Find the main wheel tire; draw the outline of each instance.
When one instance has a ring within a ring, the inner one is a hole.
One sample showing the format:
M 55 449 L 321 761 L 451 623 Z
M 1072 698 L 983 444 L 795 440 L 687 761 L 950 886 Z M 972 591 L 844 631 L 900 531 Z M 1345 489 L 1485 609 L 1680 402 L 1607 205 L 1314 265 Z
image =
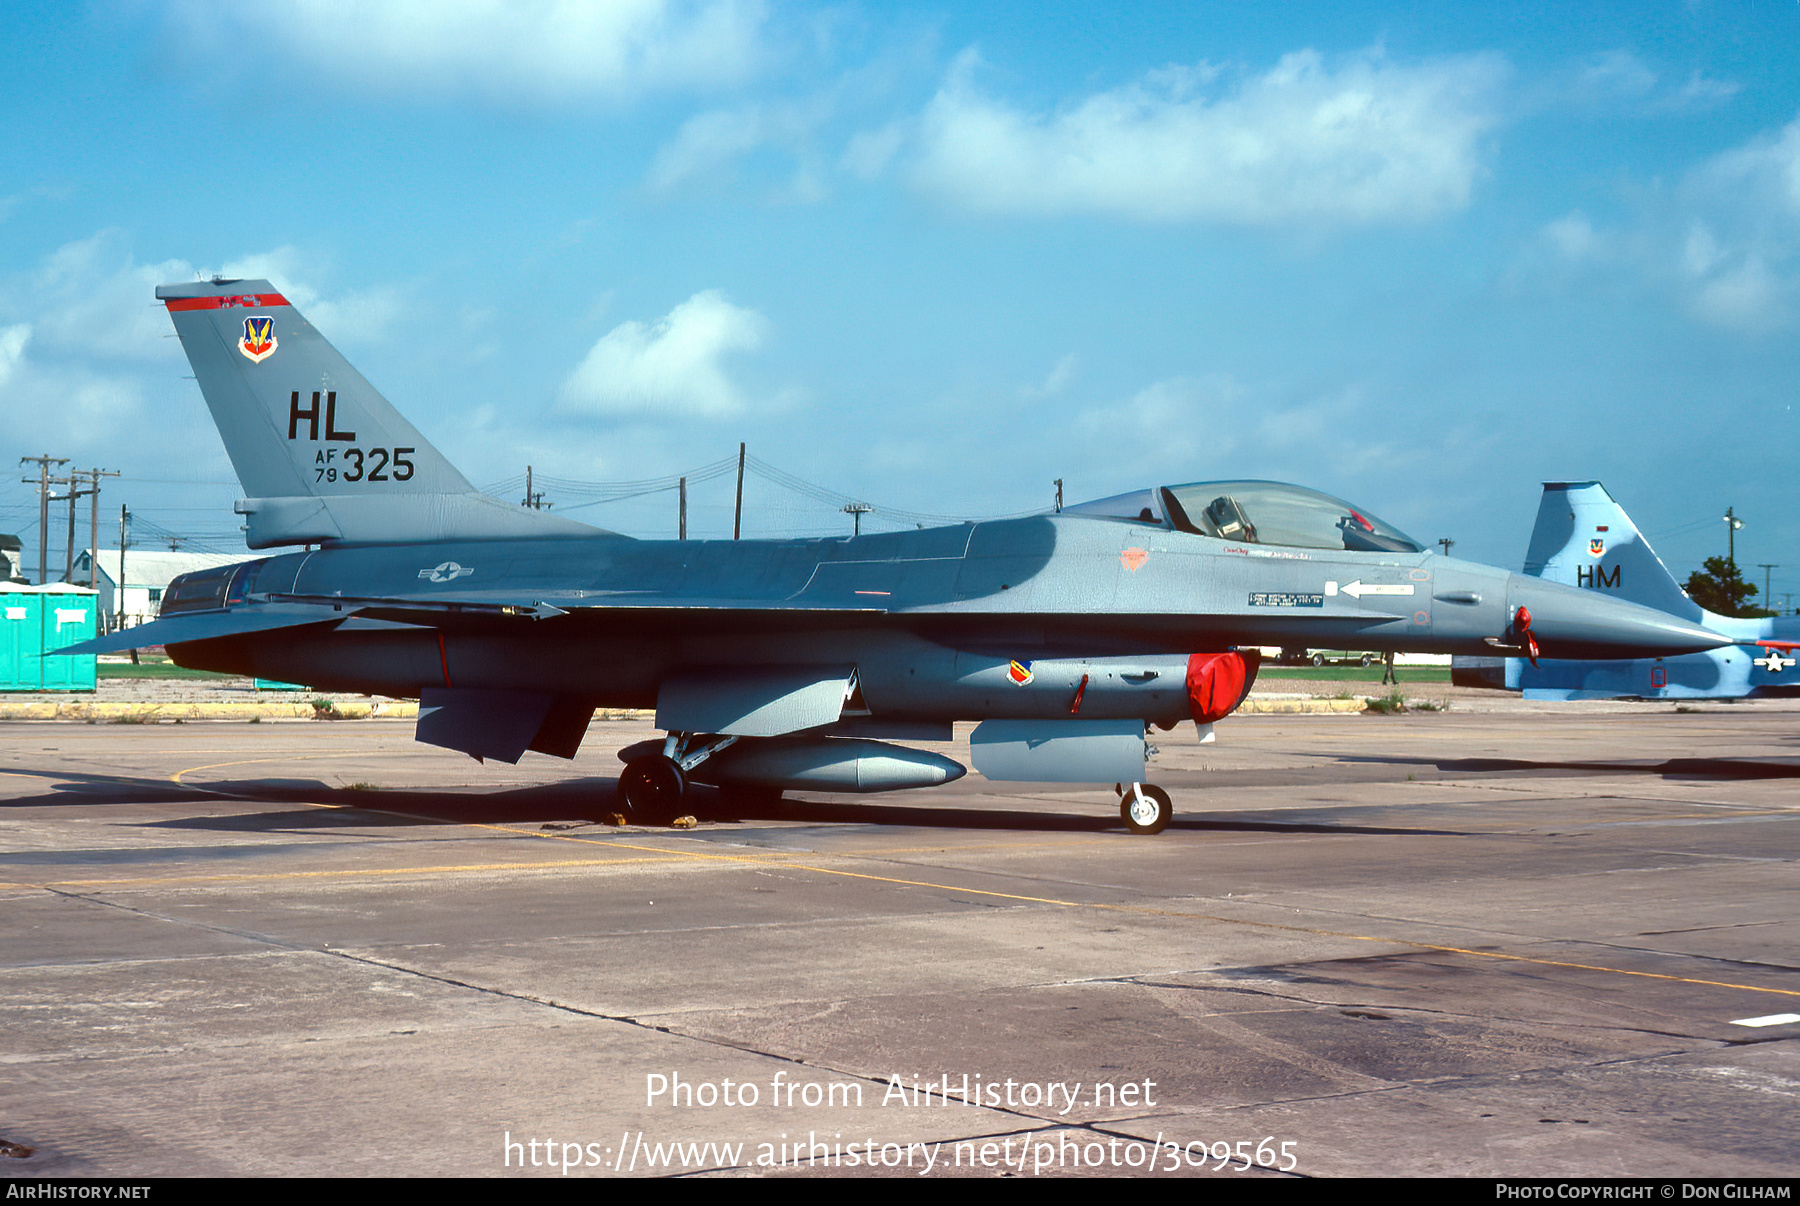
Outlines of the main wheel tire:
M 1322 667 L 1326 660 L 1323 654 L 1314 652 L 1311 656 L 1310 662 L 1313 667 Z
M 685 778 L 680 768 L 673 760 L 659 754 L 638 758 L 627 764 L 618 779 L 618 794 L 630 819 L 636 823 L 651 825 L 667 824 L 679 815 L 686 788 Z
M 1172 818 L 1172 800 L 1163 789 L 1149 784 L 1138 784 L 1127 788 L 1121 799 L 1121 816 L 1128 830 L 1134 834 L 1151 835 L 1163 832 Z

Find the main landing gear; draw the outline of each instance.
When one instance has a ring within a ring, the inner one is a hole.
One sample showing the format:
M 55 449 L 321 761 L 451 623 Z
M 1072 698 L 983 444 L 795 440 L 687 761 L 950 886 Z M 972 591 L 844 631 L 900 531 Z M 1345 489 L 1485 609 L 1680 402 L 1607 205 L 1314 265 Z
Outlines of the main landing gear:
M 711 757 L 736 743 L 736 736 L 671 732 L 664 739 L 662 752 L 641 755 L 628 761 L 618 779 L 618 798 L 632 823 L 646 825 L 666 825 L 681 815 L 687 793 L 689 773 Z
M 1152 835 L 1162 832 L 1169 823 L 1173 815 L 1172 800 L 1166 791 L 1153 785 L 1138 783 L 1121 786 L 1120 812 L 1127 829 L 1134 834 Z
M 686 790 L 686 779 L 679 765 L 674 760 L 660 754 L 637 758 L 626 765 L 618 779 L 618 796 L 633 823 L 648 825 L 666 825 L 677 816 Z

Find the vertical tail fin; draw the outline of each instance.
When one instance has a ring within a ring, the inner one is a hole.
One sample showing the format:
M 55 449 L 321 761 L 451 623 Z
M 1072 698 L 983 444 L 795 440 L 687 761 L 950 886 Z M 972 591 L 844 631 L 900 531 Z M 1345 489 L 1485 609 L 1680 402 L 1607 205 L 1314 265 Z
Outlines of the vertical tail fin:
M 216 280 L 158 287 L 247 497 L 236 505 L 246 517 L 250 548 L 313 542 L 377 543 L 591 534 L 596 528 L 509 505 L 478 492 L 267 280 Z
M 1687 595 L 1627 515 L 1599 482 L 1546 482 L 1526 558 L 1523 573 L 1568 585 L 1600 590 L 1624 600 L 1690 619 L 1700 619 L 1704 612 Z

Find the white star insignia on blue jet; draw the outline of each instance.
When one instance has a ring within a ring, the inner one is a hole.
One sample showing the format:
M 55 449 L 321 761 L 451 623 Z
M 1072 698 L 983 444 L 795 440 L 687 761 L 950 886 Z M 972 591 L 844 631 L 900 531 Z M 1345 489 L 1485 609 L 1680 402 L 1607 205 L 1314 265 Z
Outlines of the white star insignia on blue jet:
M 453 561 L 446 561 L 434 567 L 422 569 L 418 572 L 418 577 L 436 583 L 450 582 L 460 577 L 474 573 L 473 567 L 465 567 Z
M 1796 659 L 1791 657 L 1784 657 L 1780 648 L 1770 648 L 1767 657 L 1754 659 L 1754 664 L 1763 667 L 1771 673 L 1779 673 L 1785 669 L 1796 664 Z

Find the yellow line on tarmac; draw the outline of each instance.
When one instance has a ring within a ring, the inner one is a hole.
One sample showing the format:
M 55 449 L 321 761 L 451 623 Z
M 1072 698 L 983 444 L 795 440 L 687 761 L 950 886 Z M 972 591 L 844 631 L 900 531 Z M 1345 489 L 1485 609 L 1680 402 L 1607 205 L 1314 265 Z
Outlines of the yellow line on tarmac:
M 183 776 L 195 772 L 226 767 L 270 762 L 289 761 L 300 761 L 369 756 L 368 751 L 340 752 L 339 753 L 292 755 L 232 761 L 189 767 L 171 774 L 168 778 L 170 782 L 181 783 Z
M 593 866 L 613 866 L 671 860 L 644 858 L 559 860 L 539 863 L 496 863 L 346 870 L 302 871 L 259 874 L 232 874 L 50 881 L 40 884 L 0 884 L 0 887 L 69 888 L 108 888 L 260 882 L 287 880 L 328 879 L 343 877 L 397 876 L 508 871 L 556 870 Z

